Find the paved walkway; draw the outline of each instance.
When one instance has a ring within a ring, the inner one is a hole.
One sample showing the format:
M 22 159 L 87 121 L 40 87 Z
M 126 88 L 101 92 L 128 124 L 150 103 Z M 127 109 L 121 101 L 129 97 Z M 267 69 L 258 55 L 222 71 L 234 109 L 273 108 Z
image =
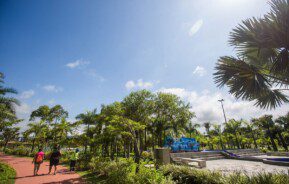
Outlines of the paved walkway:
M 278 172 L 289 173 L 289 167 L 284 166 L 280 166 L 265 164 L 261 162 L 247 161 L 243 160 L 227 159 L 220 159 L 218 160 L 213 160 L 207 161 L 207 165 L 206 169 L 213 170 L 218 170 L 225 174 L 229 174 L 234 171 L 247 173 L 249 175 L 253 175 L 264 172 L 274 173 Z
M 33 176 L 33 170 L 34 166 L 32 163 L 32 159 L 21 157 L 16 157 L 8 155 L 4 155 L 0 152 L 0 160 L 4 162 L 9 164 L 11 166 L 16 170 L 17 174 L 15 182 L 17 184 L 63 184 L 61 183 L 67 184 L 71 184 L 71 183 L 75 184 L 84 183 L 78 174 L 74 173 L 73 174 L 68 172 L 67 168 L 66 168 L 62 166 L 58 166 L 58 170 L 56 175 L 52 174 L 48 175 L 49 164 L 48 162 L 44 162 L 41 166 L 39 172 L 38 171 L 39 176 Z M 51 174 L 52 172 L 53 174 L 53 168 L 52 170 Z

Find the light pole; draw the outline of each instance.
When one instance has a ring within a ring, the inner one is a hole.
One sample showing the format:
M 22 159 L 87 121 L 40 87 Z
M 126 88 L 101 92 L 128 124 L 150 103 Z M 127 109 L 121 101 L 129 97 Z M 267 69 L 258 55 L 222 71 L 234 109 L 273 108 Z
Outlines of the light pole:
M 224 99 L 219 99 L 221 100 L 217 100 L 221 103 L 222 108 L 225 121 L 226 124 L 227 122 L 227 121 L 224 108 L 223 103 Z M 220 135 L 220 141 L 222 149 L 224 150 L 224 146 L 222 141 L 222 137 Z M 221 127 L 220 125 L 220 129 L 221 131 Z
M 226 124 L 227 122 L 227 121 L 224 108 L 223 103 L 224 99 L 219 99 L 221 100 L 217 100 L 221 103 L 222 108 L 225 121 Z

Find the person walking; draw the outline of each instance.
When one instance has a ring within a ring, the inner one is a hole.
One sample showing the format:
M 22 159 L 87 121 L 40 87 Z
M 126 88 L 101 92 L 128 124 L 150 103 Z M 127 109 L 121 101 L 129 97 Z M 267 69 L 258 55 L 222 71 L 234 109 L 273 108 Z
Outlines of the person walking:
M 75 171 L 75 167 L 76 163 L 79 158 L 79 150 L 80 149 L 76 148 L 75 152 L 73 152 L 70 158 L 70 171 Z
M 40 168 L 40 166 L 43 162 L 45 155 L 46 154 L 42 151 L 41 147 L 39 150 L 35 155 L 32 162 L 34 165 L 34 176 L 38 175 L 38 172 Z
M 61 154 L 59 150 L 59 149 L 56 148 L 58 147 L 54 147 L 53 152 L 51 154 L 50 158 L 49 173 L 47 174 L 50 174 L 53 166 L 54 166 L 54 175 L 56 175 L 57 167 L 58 163 L 59 165 L 59 160 L 61 156 Z

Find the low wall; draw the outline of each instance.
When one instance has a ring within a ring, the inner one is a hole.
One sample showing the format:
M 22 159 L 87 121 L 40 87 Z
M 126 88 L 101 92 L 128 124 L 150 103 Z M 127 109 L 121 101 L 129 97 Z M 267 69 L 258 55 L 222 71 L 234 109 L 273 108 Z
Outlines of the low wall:
M 289 157 L 289 152 L 267 152 L 266 155 L 271 156 L 284 156 Z

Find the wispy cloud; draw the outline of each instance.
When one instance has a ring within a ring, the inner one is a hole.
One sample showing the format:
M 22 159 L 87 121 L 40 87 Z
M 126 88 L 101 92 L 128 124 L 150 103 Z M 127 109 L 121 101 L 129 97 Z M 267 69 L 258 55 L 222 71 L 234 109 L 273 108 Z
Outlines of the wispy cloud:
M 154 82 L 146 82 L 142 80 L 144 79 L 139 79 L 136 81 L 130 80 L 126 82 L 125 86 L 127 90 L 130 90 L 136 88 L 141 89 L 145 89 L 152 88 L 154 84 L 152 83 Z
M 24 103 L 22 103 L 18 106 L 16 106 L 16 113 L 20 115 L 25 115 L 30 114 L 31 110 L 31 108 L 28 104 Z
M 20 95 L 20 99 L 28 99 L 32 97 L 32 95 L 33 97 L 35 93 L 34 90 L 26 90 L 28 91 L 23 91 Z
M 73 69 L 74 68 L 78 68 L 89 64 L 90 62 L 89 61 L 85 61 L 81 59 L 77 60 L 73 62 L 68 63 L 67 62 L 66 67 Z
M 201 66 L 197 66 L 193 72 L 194 75 L 202 76 L 206 75 L 207 72 L 205 68 Z
M 100 75 L 99 75 L 95 69 L 88 69 L 83 72 L 88 76 L 98 80 L 101 82 L 104 82 L 106 79 Z
M 195 34 L 199 31 L 203 24 L 203 20 L 201 19 L 197 21 L 191 26 L 191 27 L 189 31 L 189 36 L 193 36 Z
M 51 92 L 55 92 L 55 93 L 63 91 L 63 88 L 62 87 L 58 87 L 54 85 L 47 85 L 43 86 L 43 89 L 46 91 Z
M 54 99 L 50 99 L 48 102 L 49 105 L 54 105 L 55 104 L 55 100 Z

